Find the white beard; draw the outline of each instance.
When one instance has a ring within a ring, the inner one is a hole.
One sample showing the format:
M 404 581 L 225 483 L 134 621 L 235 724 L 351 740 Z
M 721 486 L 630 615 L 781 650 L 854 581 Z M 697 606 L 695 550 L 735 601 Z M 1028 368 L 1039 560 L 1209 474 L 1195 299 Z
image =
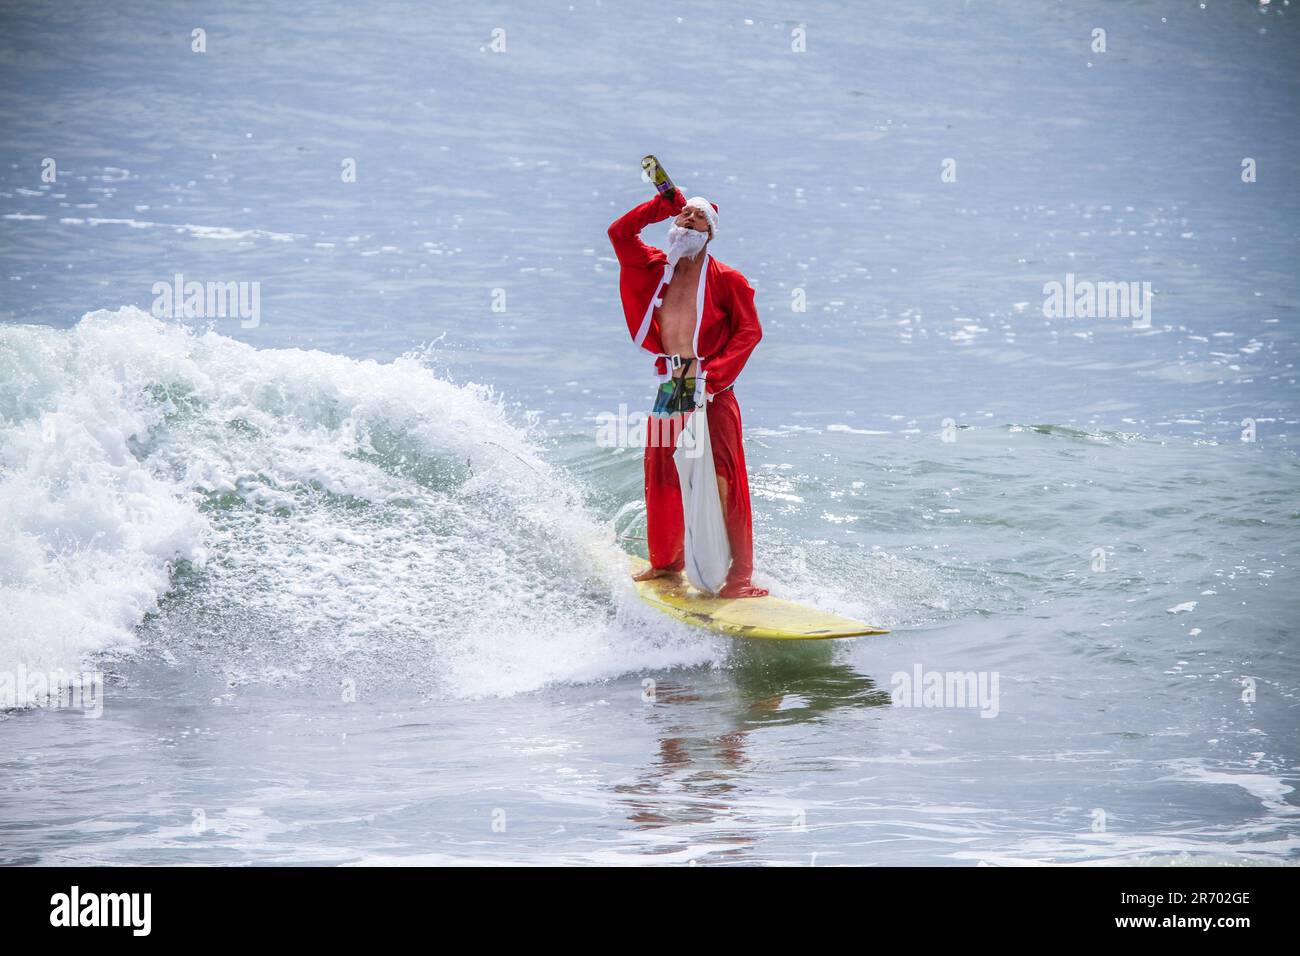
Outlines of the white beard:
M 692 260 L 703 249 L 709 238 L 708 233 L 673 225 L 668 232 L 669 247 L 667 251 L 668 264 L 673 268 L 682 256 Z

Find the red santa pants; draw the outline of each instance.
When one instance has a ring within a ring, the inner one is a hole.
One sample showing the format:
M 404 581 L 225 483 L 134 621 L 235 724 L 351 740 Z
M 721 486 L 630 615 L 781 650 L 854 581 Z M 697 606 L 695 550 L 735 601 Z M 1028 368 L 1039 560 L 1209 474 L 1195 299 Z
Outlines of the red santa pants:
M 722 592 L 732 593 L 747 589 L 753 569 L 751 507 L 742 439 L 741 415 L 733 391 L 729 389 L 713 397 L 708 406 L 708 424 L 723 511 L 733 561 Z M 648 421 L 644 463 L 649 555 L 653 568 L 680 571 L 684 568 L 684 526 L 682 501 L 678 475 L 673 455 L 685 416 L 676 415 L 666 418 L 651 417 Z

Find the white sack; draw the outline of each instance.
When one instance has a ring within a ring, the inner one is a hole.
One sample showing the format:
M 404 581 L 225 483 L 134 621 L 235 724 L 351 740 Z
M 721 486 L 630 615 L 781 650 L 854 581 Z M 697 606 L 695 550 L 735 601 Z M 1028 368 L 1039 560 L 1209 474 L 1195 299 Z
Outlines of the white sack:
M 685 571 L 690 582 L 698 589 L 715 594 L 721 589 L 730 568 L 731 552 L 722 510 L 707 420 L 707 401 L 688 416 L 679 437 L 674 457 L 681 488 L 685 528 L 684 543 Z

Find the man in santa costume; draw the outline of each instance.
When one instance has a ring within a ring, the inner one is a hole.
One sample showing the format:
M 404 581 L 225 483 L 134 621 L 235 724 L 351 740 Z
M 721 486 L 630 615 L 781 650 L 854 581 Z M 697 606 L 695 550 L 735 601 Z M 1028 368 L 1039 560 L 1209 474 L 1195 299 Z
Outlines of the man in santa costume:
M 752 585 L 752 522 L 740 414 L 732 386 L 762 335 L 751 286 L 740 272 L 717 261 L 706 251 L 718 228 L 718 208 L 700 196 L 687 200 L 675 189 L 639 205 L 613 223 L 607 231 L 620 264 L 620 292 L 628 328 L 634 343 L 652 356 L 660 386 L 650 424 L 666 426 L 664 432 L 649 428 L 644 461 L 650 567 L 638 579 L 680 575 L 684 566 L 683 504 L 674 454 L 676 438 L 687 415 L 707 401 L 708 431 L 732 561 L 718 596 L 733 598 L 764 596 L 768 591 Z M 667 252 L 645 244 L 638 235 L 647 226 L 673 217 Z

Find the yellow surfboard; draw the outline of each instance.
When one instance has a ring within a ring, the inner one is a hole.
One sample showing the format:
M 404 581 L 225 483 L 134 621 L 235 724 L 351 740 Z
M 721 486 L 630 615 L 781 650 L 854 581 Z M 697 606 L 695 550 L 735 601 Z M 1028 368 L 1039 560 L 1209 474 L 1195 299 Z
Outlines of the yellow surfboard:
M 682 621 L 730 636 L 776 640 L 813 640 L 885 634 L 889 631 L 851 619 L 769 596 L 757 598 L 723 599 L 708 597 L 684 581 L 655 580 L 635 582 L 640 597 L 652 606 Z M 632 574 L 639 573 L 650 566 L 643 559 L 632 557 Z

